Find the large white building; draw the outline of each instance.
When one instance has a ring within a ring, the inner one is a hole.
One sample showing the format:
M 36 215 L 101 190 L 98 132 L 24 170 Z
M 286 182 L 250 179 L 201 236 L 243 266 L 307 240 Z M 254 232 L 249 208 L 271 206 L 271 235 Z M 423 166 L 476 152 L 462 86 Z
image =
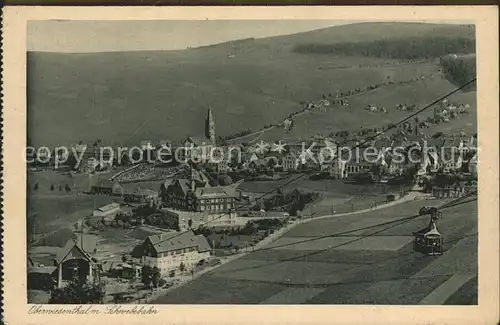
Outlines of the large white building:
M 180 271 L 182 263 L 184 266 L 185 270 L 191 270 L 197 263 L 210 257 L 211 246 L 203 235 L 196 235 L 191 231 L 182 232 L 164 233 L 150 236 L 146 238 L 143 244 L 143 249 L 142 264 L 154 267 L 158 267 L 162 276 L 168 276 L 171 270 Z
M 111 203 L 109 204 L 101 207 L 95 210 L 94 209 L 93 216 L 96 217 L 114 217 L 121 211 L 120 206 L 118 203 Z
M 284 171 L 293 171 L 298 169 L 300 162 L 300 161 L 295 152 L 290 152 L 285 155 L 282 160 L 282 166 Z

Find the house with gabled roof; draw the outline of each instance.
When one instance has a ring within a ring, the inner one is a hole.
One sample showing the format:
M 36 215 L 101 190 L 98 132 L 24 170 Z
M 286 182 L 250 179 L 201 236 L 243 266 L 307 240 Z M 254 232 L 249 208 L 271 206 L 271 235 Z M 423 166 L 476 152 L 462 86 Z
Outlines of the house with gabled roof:
M 455 171 L 459 171 L 462 166 L 463 162 L 463 158 L 461 154 L 454 148 L 450 147 L 446 147 L 442 149 L 442 150 L 440 158 L 441 158 L 441 166 L 444 173 L 449 173 Z
M 235 190 L 239 183 L 223 186 L 210 186 L 207 179 L 196 176 L 196 172 L 192 170 L 191 175 L 189 179 L 178 179 L 166 188 L 162 194 L 164 202 L 167 206 L 184 210 L 199 212 L 217 213 L 224 212 L 228 212 L 234 209 L 235 204 L 235 200 L 238 196 Z
M 201 261 L 210 258 L 211 248 L 206 238 L 202 235 L 195 235 L 193 230 L 183 232 L 161 233 L 147 237 L 142 245 L 143 254 L 142 259 L 143 264 L 158 268 L 162 276 L 168 276 L 169 272 L 173 270 L 180 270 L 182 263 L 185 270 L 190 270 Z
M 56 255 L 54 261 L 54 265 L 57 269 L 57 287 L 62 288 L 75 278 L 84 283 L 93 281 L 95 276 L 97 260 L 91 257 L 91 255 L 95 250 L 95 241 L 89 238 L 82 238 L 75 240 L 71 239 L 66 243 L 65 247 L 61 248 Z
M 183 147 L 181 151 L 181 161 L 199 161 L 205 162 L 209 161 L 212 150 L 215 146 L 215 140 L 205 137 L 189 136 L 184 142 Z

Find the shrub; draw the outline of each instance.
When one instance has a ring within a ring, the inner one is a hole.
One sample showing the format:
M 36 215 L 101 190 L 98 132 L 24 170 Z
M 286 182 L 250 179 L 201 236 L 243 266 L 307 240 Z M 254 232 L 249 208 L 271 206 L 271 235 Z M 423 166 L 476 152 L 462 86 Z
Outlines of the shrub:
M 77 280 L 73 280 L 69 285 L 63 288 L 59 288 L 52 291 L 49 301 L 50 304 L 102 304 L 105 294 L 105 290 L 103 286 L 85 283 L 81 283 Z

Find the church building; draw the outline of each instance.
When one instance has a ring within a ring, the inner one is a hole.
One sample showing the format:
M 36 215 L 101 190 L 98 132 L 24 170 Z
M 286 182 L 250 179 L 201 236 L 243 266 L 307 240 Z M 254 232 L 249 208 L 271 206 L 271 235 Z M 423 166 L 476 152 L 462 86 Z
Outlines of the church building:
M 216 141 L 215 124 L 211 109 L 209 107 L 208 111 L 208 115 L 205 121 L 205 137 L 201 137 L 189 136 L 184 143 L 183 159 L 187 161 L 200 162 L 207 162 L 210 157 L 212 149 L 216 146 Z

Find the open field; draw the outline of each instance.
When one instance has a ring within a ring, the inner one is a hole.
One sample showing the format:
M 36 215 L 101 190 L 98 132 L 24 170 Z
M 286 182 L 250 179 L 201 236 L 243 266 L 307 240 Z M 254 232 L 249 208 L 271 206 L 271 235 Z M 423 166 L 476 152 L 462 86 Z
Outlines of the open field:
M 337 180 L 309 180 L 307 176 L 290 183 L 291 184 L 284 185 L 292 179 L 299 176 L 293 175 L 288 178 L 277 181 L 251 181 L 242 183 L 237 190 L 256 193 L 257 197 L 261 196 L 280 187 L 283 193 L 287 193 L 297 189 L 306 192 L 317 192 L 321 194 L 322 198 L 308 205 L 304 210 L 304 214 L 308 215 L 312 214 L 319 215 L 331 214 L 332 212 L 339 213 L 355 211 L 371 207 L 376 203 L 378 204 L 385 202 L 387 194 L 399 194 L 401 188 L 399 186 L 379 185 L 381 184 L 363 185 L 347 184 Z M 271 194 L 265 195 L 270 196 L 276 194 L 276 190 Z
M 389 77 L 400 80 L 426 73 L 437 67 L 427 64 L 402 65 L 391 67 L 376 67 L 381 64 L 396 63 L 399 59 L 344 56 L 340 54 L 295 53 L 294 46 L 305 43 L 324 44 L 354 41 L 395 40 L 404 37 L 436 38 L 441 37 L 474 39 L 474 29 L 469 26 L 453 26 L 422 24 L 383 24 L 358 24 L 334 27 L 316 31 L 292 35 L 225 43 L 196 49 L 158 52 L 153 51 L 85 54 L 63 54 L 34 52 L 28 54 L 28 141 L 35 145 L 76 144 L 79 140 L 90 142 L 100 139 L 112 145 L 121 144 L 130 145 L 142 140 L 178 139 L 188 135 L 203 135 L 207 107 L 212 107 L 218 135 L 227 135 L 247 129 L 257 130 L 268 124 L 279 122 L 288 114 L 300 110 L 302 101 L 318 100 L 322 94 L 334 93 L 381 82 Z M 339 113 L 326 124 L 317 124 L 313 116 L 307 128 L 325 132 L 341 126 L 348 129 L 358 127 L 361 119 L 352 119 L 356 114 Z M 405 96 L 399 95 L 394 101 L 404 102 Z M 434 96 L 433 90 L 432 86 L 426 98 Z M 359 68 L 368 64 L 376 66 L 371 68 Z M 397 97 L 400 91 L 396 87 L 393 92 Z M 307 127 L 297 126 L 297 133 Z M 443 86 L 450 83 L 443 79 Z
M 456 292 L 444 303 L 447 305 L 461 305 L 471 301 L 475 304 L 477 304 L 477 294 L 475 294 L 478 289 L 478 277 L 474 277 L 465 284 Z
M 74 174 L 64 174 L 49 170 L 40 172 L 28 172 L 28 177 L 27 181 L 28 191 L 27 199 L 28 203 L 27 210 L 27 214 L 35 223 L 35 232 L 38 234 L 54 230 L 60 228 L 72 228 L 72 224 L 76 221 L 84 217 L 91 215 L 94 210 L 115 200 L 120 200 L 120 198 L 111 196 L 101 195 L 90 195 L 82 193 L 90 189 L 90 184 L 94 184 L 101 179 L 107 179 L 111 177 L 112 173 L 99 174 L 94 175 Z M 145 189 L 159 190 L 162 181 L 148 181 L 144 182 L 122 184 L 124 188 L 130 191 L 134 191 L 138 188 Z M 66 184 L 71 188 L 71 192 L 66 192 L 64 188 Z M 50 185 L 54 185 L 54 191 L 50 190 Z M 35 184 L 38 184 L 38 189 L 34 190 Z M 62 190 L 59 190 L 59 186 L 62 186 Z
M 28 214 L 35 222 L 35 230 L 37 234 L 44 233 L 58 228 L 69 227 L 75 222 L 83 218 L 92 214 L 95 209 L 112 202 L 112 197 L 106 196 L 93 196 L 82 194 L 78 195 L 59 197 L 28 197 Z
M 211 108 L 215 119 L 217 135 L 224 136 L 247 130 L 256 131 L 268 125 L 280 122 L 289 114 L 302 110 L 305 103 L 352 90 L 393 81 L 396 85 L 387 85 L 349 98 L 350 108 L 333 105 L 322 111 L 307 112 L 296 117 L 291 133 L 285 135 L 283 129 L 274 128 L 242 138 L 236 141 L 284 140 L 347 130 L 353 133 L 361 128 L 382 128 L 412 114 L 395 109 L 398 104 L 416 105 L 421 108 L 456 88 L 456 80 L 440 71 L 439 58 L 449 49 L 473 53 L 474 31 L 473 27 L 406 23 L 368 23 L 333 27 L 294 35 L 236 41 L 183 50 L 72 54 L 28 52 L 28 145 L 73 145 L 81 141 L 90 144 L 99 138 L 104 145 L 135 145 L 142 140 L 179 140 L 189 135 L 204 136 L 206 109 Z M 415 304 L 435 299 L 441 303 L 477 304 L 477 205 L 473 200 L 445 210 L 438 226 L 444 237 L 446 253 L 439 257 L 424 256 L 412 250 L 413 232 L 428 225 L 428 216 L 415 216 L 423 205 L 441 206 L 446 200 L 407 202 L 375 211 L 315 220 L 297 226 L 270 245 L 220 266 L 158 299 L 155 303 L 204 303 L 225 304 L 290 303 Z M 51 171 L 28 173 L 28 234 L 45 235 L 30 250 L 36 258 L 43 260 L 51 258 L 73 233 L 74 222 L 90 215 L 93 210 L 120 198 L 84 194 L 96 180 L 109 178 L 120 169 L 102 175 L 62 174 Z M 284 193 L 298 189 L 304 192 L 319 192 L 322 198 L 303 209 L 306 217 L 323 216 L 368 208 L 385 201 L 387 194 L 400 194 L 400 186 L 347 184 L 331 180 L 312 181 L 306 177 L 281 188 Z M 92 236 L 98 241 L 96 256 L 105 261 L 117 260 L 148 236 L 158 232 L 154 227 L 143 226 L 130 229 L 109 227 Z M 476 90 L 454 94 L 448 100 L 470 105 L 470 114 L 423 131 L 427 133 L 477 132 Z M 245 182 L 237 188 L 244 192 L 265 193 L 284 185 L 289 179 L 266 182 Z M 146 181 L 122 185 L 128 189 L 145 188 L 158 190 L 162 181 Z M 252 236 L 224 236 L 242 251 Z M 387 114 L 365 111 L 366 105 L 381 105 L 387 108 Z M 375 41 L 394 42 L 384 50 L 377 49 Z M 417 39 L 409 53 L 403 38 Z M 418 117 L 423 120 L 434 113 L 430 109 Z M 393 48 L 404 48 L 407 54 L 395 53 Z M 367 50 L 359 54 L 350 50 L 358 48 Z M 423 46 L 434 43 L 427 54 Z M 409 83 L 397 84 L 421 77 L 425 78 Z M 217 241 L 219 234 L 208 239 Z M 458 79 L 468 77 L 464 72 Z
M 377 184 L 364 185 L 348 184 L 338 180 L 309 180 L 307 175 L 301 178 L 299 174 L 293 174 L 286 178 L 276 181 L 247 181 L 241 184 L 238 189 L 246 192 L 265 193 L 280 187 L 283 193 L 292 192 L 295 188 L 305 192 L 318 192 L 328 197 L 347 197 L 352 195 L 375 194 L 384 191 L 384 187 Z M 397 189 L 399 189 L 399 186 L 396 187 L 387 185 L 385 187 L 387 191 Z M 292 182 L 291 181 L 297 178 L 298 179 Z
M 320 133 L 327 135 L 331 132 L 337 132 L 341 130 L 347 130 L 351 132 L 358 132 L 361 127 L 370 128 L 385 128 L 389 124 L 407 117 L 411 113 L 396 110 L 396 106 L 400 104 L 417 105 L 420 109 L 430 104 L 439 98 L 454 90 L 457 87 L 440 76 L 436 76 L 432 79 L 406 85 L 399 85 L 383 87 L 367 93 L 349 98 L 350 107 L 346 108 L 336 105 L 329 106 L 326 111 L 315 111 L 302 114 L 294 118 L 294 128 L 286 135 L 283 128 L 273 128 L 254 135 L 244 137 L 239 140 L 248 142 L 284 140 L 296 138 L 306 138 Z M 451 101 L 470 105 L 469 113 L 447 123 L 432 126 L 428 129 L 422 129 L 423 132 L 433 133 L 439 131 L 450 133 L 458 133 L 462 131 L 472 134 L 477 132 L 477 114 L 476 91 L 469 91 L 457 93 L 447 98 Z M 363 109 L 369 105 L 382 105 L 387 109 L 388 115 L 380 112 L 370 112 Z M 433 116 L 433 111 L 431 108 L 417 116 L 421 121 Z
M 43 233 L 60 228 L 71 227 L 72 223 L 84 217 L 89 215 L 96 209 L 111 202 L 113 198 L 108 196 L 98 195 L 87 195 L 82 193 L 90 189 L 90 180 L 89 175 L 77 174 L 72 175 L 57 173 L 53 171 L 43 171 L 41 172 L 28 172 L 27 184 L 28 188 L 27 201 L 27 215 L 29 219 L 33 220 L 35 224 L 34 229 L 37 234 Z M 94 178 L 103 177 L 110 177 L 111 174 L 107 174 L 93 175 Z M 71 188 L 71 192 L 66 192 L 64 188 L 66 184 Z M 54 191 L 50 190 L 50 185 L 54 185 Z M 38 190 L 34 189 L 35 184 L 38 184 Z M 62 186 L 61 192 L 58 186 Z M 30 220 L 31 228 L 33 225 Z
M 428 216 L 423 216 L 404 221 L 396 220 L 409 216 L 408 211 L 417 211 L 418 207 L 432 202 L 415 201 L 368 213 L 314 221 L 295 227 L 271 246 L 249 254 L 214 270 L 157 300 L 156 303 L 264 303 L 369 304 L 416 304 L 429 298 L 434 291 L 442 294 L 437 298 L 448 303 L 467 304 L 477 304 L 477 284 L 473 281 L 477 273 L 477 201 L 466 201 L 462 204 L 443 210 L 443 217 L 437 225 L 444 236 L 446 253 L 439 257 L 429 257 L 412 251 L 412 240 L 403 239 L 428 224 Z M 456 293 L 442 290 L 456 273 L 471 276 L 472 280 L 462 284 L 457 282 Z M 238 286 L 243 292 L 239 292 L 235 299 L 225 294 L 225 288 Z M 314 243 L 317 237 L 346 233 L 351 232 L 339 237 L 327 237 Z M 307 240 L 311 242 L 280 247 L 280 241 L 284 245 Z M 207 293 L 200 296 L 195 288 L 206 288 Z M 435 201 L 433 205 L 437 206 L 445 201 Z M 247 297 L 244 302 L 240 301 L 241 296 Z M 384 226 L 379 224 L 391 221 Z M 365 240 L 367 245 L 360 244 Z

